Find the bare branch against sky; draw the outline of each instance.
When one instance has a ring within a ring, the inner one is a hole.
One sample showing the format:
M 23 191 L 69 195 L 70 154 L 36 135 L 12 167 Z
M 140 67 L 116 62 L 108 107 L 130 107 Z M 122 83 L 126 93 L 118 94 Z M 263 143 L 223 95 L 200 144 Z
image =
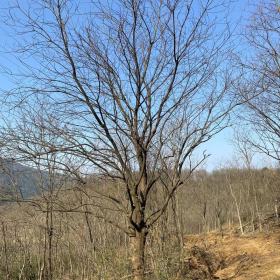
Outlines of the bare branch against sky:
M 76 2 L 64 0 L 41 0 L 23 3 L 19 1 L 10 8 L 8 18 L 19 39 L 15 54 L 22 67 L 17 75 L 20 83 L 6 93 L 7 101 L 15 105 L 16 121 L 6 122 L 3 136 L 6 152 L 11 153 L 16 157 L 24 157 L 28 160 L 59 153 L 59 167 L 84 183 L 89 172 L 113 182 L 118 182 L 123 195 L 121 200 L 105 188 L 103 196 L 113 202 L 123 213 L 127 222 L 124 231 L 130 236 L 133 254 L 132 261 L 135 279 L 145 279 L 144 252 L 147 234 L 152 226 L 160 219 L 178 188 L 182 186 L 193 172 L 207 157 L 206 153 L 192 155 L 204 144 L 228 126 L 229 114 L 240 102 L 233 91 L 237 75 L 230 62 L 234 44 L 233 31 L 227 19 L 229 6 L 227 1 L 216 0 L 198 1 L 154 1 L 120 0 L 112 2 L 99 1 L 80 5 Z M 152 196 L 160 189 L 164 190 L 164 196 L 155 204 Z M 118 226 L 124 228 L 120 223 L 110 220 Z

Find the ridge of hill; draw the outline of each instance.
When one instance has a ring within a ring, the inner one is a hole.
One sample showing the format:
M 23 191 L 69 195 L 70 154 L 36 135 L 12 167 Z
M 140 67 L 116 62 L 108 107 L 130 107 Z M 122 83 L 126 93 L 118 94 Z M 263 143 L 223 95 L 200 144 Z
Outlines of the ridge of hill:
M 2 202 L 7 200 L 11 197 L 15 196 L 25 198 L 38 194 L 40 191 L 39 184 L 40 186 L 40 180 L 46 180 L 47 176 L 47 172 L 41 172 L 36 169 L 32 167 L 26 166 L 22 164 L 11 159 L 0 159 L 0 197 Z

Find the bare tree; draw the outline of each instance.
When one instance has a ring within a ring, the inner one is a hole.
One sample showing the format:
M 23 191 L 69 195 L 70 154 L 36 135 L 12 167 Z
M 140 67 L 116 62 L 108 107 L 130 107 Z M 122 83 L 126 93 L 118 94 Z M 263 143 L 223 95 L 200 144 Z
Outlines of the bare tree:
M 248 137 L 247 133 L 244 132 L 240 127 L 235 129 L 234 134 L 232 141 L 232 143 L 236 152 L 238 156 L 237 160 L 242 162 L 243 163 L 244 161 L 244 167 L 249 170 L 253 167 L 253 163 L 254 151 L 251 149 L 253 148 L 250 144 L 247 139 Z
M 123 230 L 130 236 L 133 273 L 135 280 L 145 278 L 145 261 L 144 254 L 147 235 L 150 229 L 164 213 L 177 190 L 207 156 L 203 155 L 194 161 L 193 156 L 196 149 L 227 126 L 228 114 L 237 103 L 230 96 L 233 80 L 233 76 L 227 63 L 231 33 L 224 19 L 225 1 L 151 1 L 123 0 L 76 5 L 66 0 L 37 0 L 29 8 L 16 3 L 10 11 L 16 29 L 23 37 L 23 45 L 19 53 L 24 71 L 18 75 L 28 81 L 8 93 L 12 101 L 16 100 L 21 104 L 36 107 L 35 97 L 47 101 L 49 111 L 40 116 L 48 123 L 47 129 L 56 135 L 56 145 L 45 145 L 44 154 L 59 153 L 79 159 L 82 163 L 80 167 L 67 166 L 67 160 L 61 165 L 82 181 L 89 172 L 118 184 L 122 194 L 118 197 L 105 188 L 98 196 L 112 203 L 112 209 L 125 215 L 127 223 L 123 224 L 110 218 L 104 208 L 99 217 Z M 164 195 L 157 203 L 153 202 L 153 194 L 161 190 Z M 48 119 L 50 111 L 54 119 Z M 27 144 L 31 139 L 23 139 Z
M 57 138 L 48 127 L 51 122 L 53 126 L 56 119 L 51 119 L 51 115 L 48 113 L 48 121 L 41 117 L 45 110 L 44 104 L 37 103 L 37 106 L 18 106 L 14 113 L 15 119 L 6 122 L 4 131 L 1 131 L 1 139 L 3 142 L 2 156 L 10 158 L 7 160 L 1 160 L 2 174 L 8 176 L 10 184 L 5 184 L 5 189 L 8 189 L 8 195 L 4 193 L 4 201 L 29 204 L 38 212 L 43 213 L 44 244 L 42 260 L 40 267 L 41 274 L 38 278 L 52 280 L 53 278 L 53 256 L 54 222 L 55 219 L 54 212 L 63 209 L 59 197 L 60 192 L 71 179 L 64 174 L 65 169 L 63 163 L 65 160 L 62 153 L 55 152 L 55 150 L 49 151 L 58 145 Z M 27 186 L 22 186 L 23 183 L 22 176 L 26 176 L 26 182 Z M 67 158 L 69 167 L 70 159 Z
M 280 18 L 279 7 L 276 1 L 262 1 L 257 7 L 251 18 L 245 33 L 245 37 L 248 44 L 248 48 L 250 52 L 243 53 L 243 58 L 239 60 L 243 70 L 243 77 L 240 87 L 240 93 L 243 99 L 247 101 L 245 110 L 242 114 L 248 125 L 248 129 L 251 133 L 251 137 L 247 137 L 247 142 L 259 151 L 279 161 L 280 157 L 279 135 L 280 121 L 280 117 L 279 113 L 280 103 L 279 89 L 280 81 L 279 47 L 280 41 L 280 30 L 279 26 Z

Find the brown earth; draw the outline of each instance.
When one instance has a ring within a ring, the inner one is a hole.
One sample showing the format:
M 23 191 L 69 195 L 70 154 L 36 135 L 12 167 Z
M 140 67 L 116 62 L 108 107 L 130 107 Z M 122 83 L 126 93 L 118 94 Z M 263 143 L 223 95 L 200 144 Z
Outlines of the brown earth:
M 202 276 L 190 276 L 186 279 L 196 279 L 201 280 L 206 279 L 237 280 L 280 280 L 280 227 L 268 233 L 252 233 L 242 236 L 238 234 L 230 233 L 225 234 L 213 233 L 206 234 L 202 236 L 198 235 L 187 236 L 185 240 L 185 247 L 189 255 L 185 260 L 185 265 L 189 269 L 190 267 L 198 270 L 208 271 L 203 279 Z M 197 255 L 198 248 L 206 253 Z

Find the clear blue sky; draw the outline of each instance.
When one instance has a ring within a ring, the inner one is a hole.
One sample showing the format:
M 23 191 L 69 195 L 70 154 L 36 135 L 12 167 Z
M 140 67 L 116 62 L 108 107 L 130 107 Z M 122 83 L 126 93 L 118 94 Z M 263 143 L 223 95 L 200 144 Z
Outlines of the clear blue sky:
M 235 152 L 231 142 L 233 135 L 233 128 L 228 128 L 223 131 L 212 139 L 201 148 L 201 150 L 207 150 L 207 153 L 211 154 L 211 156 L 204 167 L 210 170 L 221 167 L 234 159 Z M 10 30 L 5 24 L 1 23 L 0 28 L 0 90 L 9 88 L 13 86 L 14 81 L 4 73 L 6 69 L 6 67 L 16 71 L 19 64 L 13 58 L 13 54 L 8 52 L 10 48 L 13 43 L 13 35 Z M 242 29 L 246 23 L 246 19 L 248 19 L 248 16 L 252 10 L 254 5 L 260 1 L 258 0 L 238 0 L 233 3 L 231 11 L 229 16 L 233 24 L 238 24 L 237 32 Z M 9 1 L 1 1 L 0 6 L 0 17 L 3 10 Z M 260 158 L 262 157 L 257 157 L 256 162 L 259 166 L 263 161 L 265 166 L 270 160 L 265 161 Z M 21 0 L 21 3 L 25 1 L 27 0 Z
M 207 143 L 206 143 L 202 149 L 206 149 L 209 154 L 211 154 L 206 163 L 204 167 L 208 170 L 211 170 L 222 167 L 230 165 L 241 164 L 240 159 L 238 163 L 239 156 L 234 146 L 232 141 L 234 137 L 234 129 L 238 129 L 238 124 L 235 124 L 235 128 L 231 127 L 224 130 L 219 134 L 214 137 Z M 231 12 L 230 16 L 233 21 L 238 21 L 238 27 L 237 32 L 241 31 L 246 25 L 247 21 L 255 7 L 262 0 L 238 0 L 234 2 L 234 8 Z M 255 154 L 253 160 L 253 164 L 258 167 L 262 167 L 275 165 L 275 161 L 265 155 Z

